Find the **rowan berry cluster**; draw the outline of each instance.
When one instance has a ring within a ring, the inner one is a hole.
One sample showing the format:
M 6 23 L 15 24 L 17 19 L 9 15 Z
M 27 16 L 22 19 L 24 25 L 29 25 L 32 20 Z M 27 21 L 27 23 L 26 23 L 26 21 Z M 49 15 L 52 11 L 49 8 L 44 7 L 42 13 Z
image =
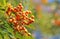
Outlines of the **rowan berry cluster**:
M 33 21 L 34 23 L 34 16 L 32 15 L 29 17 L 29 14 L 32 14 L 30 10 L 29 12 L 28 10 L 26 11 L 21 10 L 23 9 L 23 7 L 21 3 L 19 3 L 19 5 L 17 7 L 13 8 L 11 4 L 8 5 L 8 9 L 7 9 L 6 13 L 9 17 L 9 21 L 8 19 L 9 23 L 11 23 L 15 26 L 13 26 L 14 30 L 15 30 L 21 33 L 22 32 L 28 35 L 32 35 L 29 33 L 28 34 L 27 28 L 26 30 L 25 25 L 28 25 L 32 23 Z M 13 13 L 15 16 L 10 15 Z

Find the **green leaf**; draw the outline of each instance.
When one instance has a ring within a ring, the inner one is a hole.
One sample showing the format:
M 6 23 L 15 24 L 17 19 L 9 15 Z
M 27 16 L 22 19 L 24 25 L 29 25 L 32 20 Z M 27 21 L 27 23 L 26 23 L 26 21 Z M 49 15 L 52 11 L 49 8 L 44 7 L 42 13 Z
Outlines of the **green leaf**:
M 6 0 L 0 0 L 0 6 L 4 7 L 5 5 L 6 7 Z

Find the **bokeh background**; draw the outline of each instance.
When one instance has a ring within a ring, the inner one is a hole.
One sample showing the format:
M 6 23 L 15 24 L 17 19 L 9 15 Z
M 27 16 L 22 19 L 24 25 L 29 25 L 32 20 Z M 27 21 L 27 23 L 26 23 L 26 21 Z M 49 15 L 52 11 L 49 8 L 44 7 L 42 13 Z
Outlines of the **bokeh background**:
M 0 0 L 0 20 L 2 20 L 3 22 L 0 22 L 0 26 L 6 26 L 2 28 L 0 27 L 0 39 L 11 39 L 15 37 L 18 39 L 19 38 L 19 39 L 60 39 L 60 0 Z M 24 6 L 24 9 L 23 10 L 29 10 L 32 11 L 32 13 L 36 17 L 34 18 L 35 19 L 35 22 L 26 27 L 28 30 L 32 34 L 32 36 L 22 36 L 17 33 L 15 35 L 12 33 L 12 31 L 14 29 L 10 28 L 10 25 L 7 23 L 7 21 L 5 21 L 5 18 L 4 15 L 6 10 L 6 6 L 8 3 L 11 3 L 13 5 L 13 7 L 17 6 L 19 3 L 22 3 L 22 5 Z M 8 30 L 9 32 L 6 31 Z M 55 22 L 55 21 L 57 21 Z M 3 25 L 3 24 L 5 24 Z M 5 29 L 5 28 L 7 28 Z M 6 29 L 8 29 L 6 30 Z M 12 34 L 11 34 L 12 33 Z

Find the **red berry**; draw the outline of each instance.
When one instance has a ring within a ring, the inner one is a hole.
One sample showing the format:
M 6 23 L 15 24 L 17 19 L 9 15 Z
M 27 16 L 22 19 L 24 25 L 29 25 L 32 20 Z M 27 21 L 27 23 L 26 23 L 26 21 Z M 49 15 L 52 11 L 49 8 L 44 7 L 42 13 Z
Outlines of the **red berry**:
M 17 14 L 16 16 L 16 20 L 20 20 L 20 14 Z

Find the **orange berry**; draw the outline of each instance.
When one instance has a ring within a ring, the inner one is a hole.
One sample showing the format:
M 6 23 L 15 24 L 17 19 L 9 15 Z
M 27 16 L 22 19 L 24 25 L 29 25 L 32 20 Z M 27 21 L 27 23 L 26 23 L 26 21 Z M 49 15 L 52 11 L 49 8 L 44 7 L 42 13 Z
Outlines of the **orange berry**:
M 16 21 L 12 22 L 16 25 L 18 25 L 18 22 Z
M 24 7 L 22 6 L 21 5 L 19 9 L 22 9 Z
M 9 19 L 9 22 L 13 22 L 13 19 Z
M 23 6 L 22 5 L 20 2 L 18 6 L 20 12 L 21 11 L 22 11 Z
M 9 9 L 5 12 L 9 15 L 11 14 L 11 8 L 7 8 Z
M 25 31 L 26 34 L 28 32 L 26 28 L 25 28 L 24 32 Z
M 27 24 L 27 22 L 25 21 L 23 21 L 23 24 Z
M 32 21 L 30 21 L 26 24 L 28 25 L 32 23 Z
M 32 19 L 30 20 L 33 22 L 36 20 Z
M 19 28 L 20 30 L 24 30 L 24 27 L 20 26 Z
M 28 33 L 28 36 L 31 36 L 31 33 Z
M 25 20 L 29 19 L 28 18 L 27 16 L 22 18 Z
M 29 14 L 31 14 L 31 11 L 29 11 Z
M 24 13 L 29 14 L 29 11 L 28 10 Z
M 32 14 L 31 18 L 34 19 L 34 16 Z
M 13 21 L 17 21 L 16 20 L 13 16 L 12 20 L 13 18 Z
M 15 7 L 13 11 L 14 12 L 18 12 L 18 9 Z
M 20 4 L 19 2 L 19 6 L 22 6 L 21 2 Z
M 20 15 L 18 14 L 16 14 L 16 20 L 20 20 Z
M 11 12 L 10 11 L 6 11 L 7 15 L 10 16 Z
M 20 29 L 19 28 L 20 26 L 19 25 L 16 27 L 19 32 Z
M 20 27 L 19 27 L 21 31 L 22 29 L 21 25 Z

